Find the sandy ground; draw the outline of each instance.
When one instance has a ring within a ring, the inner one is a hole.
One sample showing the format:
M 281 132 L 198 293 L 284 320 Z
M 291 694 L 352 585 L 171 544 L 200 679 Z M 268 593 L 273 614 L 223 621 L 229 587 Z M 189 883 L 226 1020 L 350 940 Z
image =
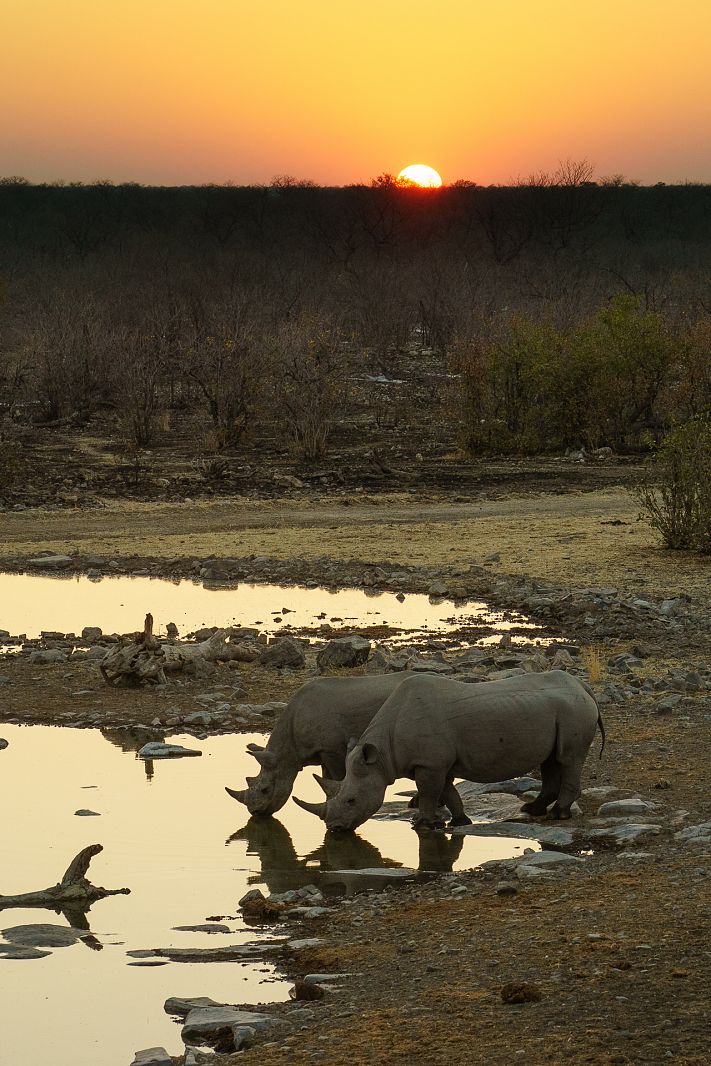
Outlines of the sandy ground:
M 175 505 L 110 502 L 104 509 L 78 512 L 37 510 L 0 515 L 0 555 L 7 557 L 46 550 L 169 558 L 194 554 L 197 558 L 262 555 L 285 559 L 320 557 L 440 565 L 481 562 L 496 552 L 501 557 L 491 568 L 504 573 L 528 575 L 572 587 L 600 584 L 637 588 L 644 584 L 670 594 L 681 591 L 700 596 L 711 596 L 711 557 L 661 551 L 655 531 L 638 519 L 637 504 L 625 490 L 606 490 L 575 494 L 522 496 L 457 504 L 436 502 L 410 495 L 345 498 L 345 502 L 256 501 L 236 500 Z

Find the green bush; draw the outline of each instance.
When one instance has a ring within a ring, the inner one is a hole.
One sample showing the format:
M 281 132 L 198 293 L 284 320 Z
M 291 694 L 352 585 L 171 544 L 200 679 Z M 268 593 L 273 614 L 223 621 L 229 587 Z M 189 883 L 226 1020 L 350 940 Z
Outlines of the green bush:
M 642 508 L 642 517 L 661 533 L 665 546 L 671 549 L 694 549 L 707 553 L 711 552 L 711 416 L 707 413 L 693 418 L 674 429 L 666 438 L 660 447 L 650 469 L 633 491 Z

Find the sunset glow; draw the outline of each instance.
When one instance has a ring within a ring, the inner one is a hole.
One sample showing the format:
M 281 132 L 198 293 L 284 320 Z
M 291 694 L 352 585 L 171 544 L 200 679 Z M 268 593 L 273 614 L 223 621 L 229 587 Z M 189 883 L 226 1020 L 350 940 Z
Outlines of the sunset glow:
M 5 105 L 0 115 L 0 170 L 36 181 L 109 179 L 170 184 L 214 182 L 269 183 L 275 174 L 288 174 L 326 184 L 366 183 L 379 173 L 393 172 L 412 155 L 435 160 L 450 183 L 464 177 L 484 185 L 554 168 L 561 158 L 590 159 L 598 176 L 622 173 L 645 182 L 711 179 L 711 65 L 708 61 L 711 7 L 706 0 L 680 0 L 674 8 L 665 0 L 600 0 L 594 5 L 572 5 L 566 0 L 517 0 L 495 6 L 455 0 L 443 6 L 420 0 L 300 0 L 266 0 L 258 4 L 237 0 L 27 0 L 4 5 L 0 43 L 0 88 Z
M 406 182 L 411 182 L 423 188 L 439 188 L 442 184 L 442 179 L 438 172 L 433 168 L 427 165 L 421 164 L 414 164 L 406 167 L 398 173 L 398 180 Z

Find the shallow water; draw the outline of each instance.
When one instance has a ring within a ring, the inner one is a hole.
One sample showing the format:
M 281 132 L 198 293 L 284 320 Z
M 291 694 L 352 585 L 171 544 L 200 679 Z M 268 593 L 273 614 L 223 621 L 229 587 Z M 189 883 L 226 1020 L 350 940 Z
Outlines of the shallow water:
M 109 888 L 129 887 L 132 894 L 96 901 L 86 919 L 103 950 L 91 950 L 83 943 L 54 950 L 48 958 L 30 961 L 0 959 L 0 999 L 4 1016 L 0 1061 L 22 1066 L 50 1060 L 54 1066 L 111 1066 L 129 1062 L 136 1049 L 163 1044 L 173 1055 L 182 1051 L 179 1027 L 162 1012 L 167 996 L 208 996 L 219 1001 L 251 1004 L 287 999 L 287 983 L 275 980 L 270 964 L 170 964 L 152 969 L 130 966 L 126 950 L 172 946 L 213 947 L 281 935 L 278 926 L 263 933 L 232 918 L 229 935 L 175 932 L 173 926 L 202 923 L 211 915 L 238 915 L 237 901 L 252 884 L 274 892 L 317 881 L 325 869 L 402 865 L 430 869 L 469 868 L 489 859 L 519 854 L 533 843 L 527 839 L 462 837 L 454 841 L 440 833 L 424 844 L 403 820 L 372 819 L 353 838 L 327 839 L 322 823 L 289 801 L 275 819 L 249 820 L 245 809 L 225 795 L 222 786 L 244 787 L 245 774 L 255 772 L 255 761 L 245 753 L 246 742 L 262 738 L 248 735 L 175 739 L 203 751 L 203 757 L 155 762 L 150 768 L 97 731 L 0 725 L 0 733 L 11 745 L 0 753 L 0 894 L 37 890 L 57 883 L 74 854 L 90 843 L 102 843 L 105 849 L 90 865 L 89 880 Z M 68 924 L 50 910 L 0 910 L 0 929 L 26 923 Z M 321 798 L 310 771 L 303 771 L 294 791 L 306 800 Z M 76 817 L 73 812 L 84 807 L 100 813 L 100 817 Z M 399 781 L 388 796 L 413 785 Z
M 271 635 L 288 627 L 316 627 L 335 618 L 334 629 L 383 625 L 407 631 L 407 638 L 425 635 L 439 637 L 467 625 L 475 626 L 474 640 L 481 638 L 480 627 L 489 626 L 494 640 L 517 625 L 538 629 L 521 616 L 509 621 L 480 601 L 457 606 L 448 601 L 433 602 L 424 594 L 407 594 L 401 603 L 395 593 L 348 589 L 333 591 L 293 586 L 249 584 L 211 589 L 191 580 L 175 581 L 143 577 L 108 577 L 98 581 L 83 576 L 49 577 L 0 573 L 0 629 L 34 638 L 43 630 L 79 634 L 85 626 L 99 626 L 107 634 L 131 632 L 142 628 L 146 612 L 153 613 L 155 633 L 164 632 L 169 621 L 178 625 L 181 636 L 205 626 L 255 626 Z

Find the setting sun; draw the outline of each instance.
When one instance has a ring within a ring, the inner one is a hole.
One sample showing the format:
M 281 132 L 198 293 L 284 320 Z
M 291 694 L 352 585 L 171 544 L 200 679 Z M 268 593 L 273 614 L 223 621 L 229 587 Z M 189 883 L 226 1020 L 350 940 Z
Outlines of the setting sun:
M 442 186 L 442 179 L 438 172 L 433 168 L 427 165 L 421 164 L 414 164 L 406 167 L 398 173 L 398 179 L 407 182 L 411 182 L 423 188 L 438 188 Z

